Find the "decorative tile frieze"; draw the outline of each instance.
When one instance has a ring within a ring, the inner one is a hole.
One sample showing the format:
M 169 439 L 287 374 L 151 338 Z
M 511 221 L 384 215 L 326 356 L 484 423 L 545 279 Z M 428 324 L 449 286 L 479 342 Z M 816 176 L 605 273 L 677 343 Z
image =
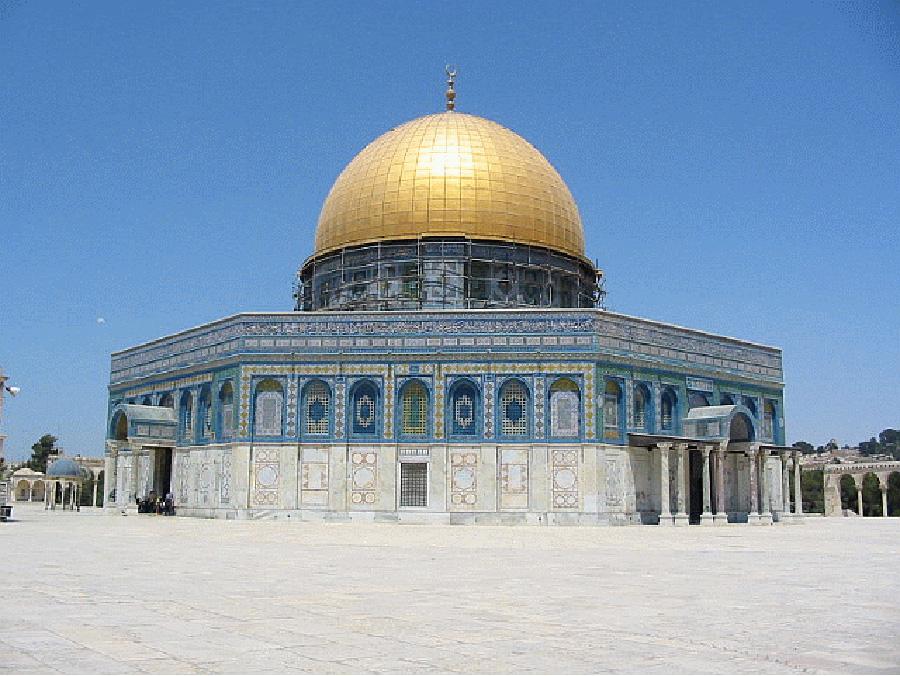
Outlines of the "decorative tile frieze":
M 612 355 L 631 355 L 654 362 L 665 361 L 675 364 L 694 365 L 781 381 L 781 351 L 724 337 L 599 310 L 573 310 L 569 312 L 527 310 L 520 313 L 411 313 L 388 316 L 369 313 L 347 313 L 346 318 L 327 317 L 293 313 L 281 315 L 239 315 L 112 355 L 112 382 L 120 382 L 233 355 L 245 350 L 289 354 L 300 348 L 307 351 L 331 351 L 336 347 L 364 351 L 385 347 L 422 350 L 442 346 L 458 349 L 491 347 L 508 349 L 593 350 Z
M 533 398 L 534 412 L 534 438 L 539 439 L 543 439 L 545 435 L 545 406 L 544 404 L 546 395 L 545 388 L 545 379 L 543 375 L 534 377 L 534 394 Z

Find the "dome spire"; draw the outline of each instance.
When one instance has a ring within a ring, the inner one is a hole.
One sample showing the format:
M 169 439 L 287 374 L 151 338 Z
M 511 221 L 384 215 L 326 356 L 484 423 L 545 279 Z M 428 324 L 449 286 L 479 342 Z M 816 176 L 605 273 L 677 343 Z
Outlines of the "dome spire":
M 455 108 L 455 101 L 456 93 L 454 88 L 455 86 L 455 80 L 457 73 L 456 67 L 449 64 L 445 65 L 445 72 L 448 78 L 447 82 L 448 88 L 446 92 L 446 109 L 452 112 Z

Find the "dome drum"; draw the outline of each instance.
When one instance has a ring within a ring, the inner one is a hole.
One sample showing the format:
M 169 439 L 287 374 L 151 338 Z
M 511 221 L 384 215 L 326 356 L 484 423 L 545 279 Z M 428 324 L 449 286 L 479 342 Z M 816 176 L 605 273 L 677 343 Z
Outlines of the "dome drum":
M 296 298 L 296 310 L 383 310 L 548 307 L 569 308 L 597 306 L 602 297 L 599 272 L 585 260 L 545 248 L 516 242 L 490 241 L 448 237 L 430 237 L 409 241 L 389 241 L 349 247 L 310 258 L 299 271 Z

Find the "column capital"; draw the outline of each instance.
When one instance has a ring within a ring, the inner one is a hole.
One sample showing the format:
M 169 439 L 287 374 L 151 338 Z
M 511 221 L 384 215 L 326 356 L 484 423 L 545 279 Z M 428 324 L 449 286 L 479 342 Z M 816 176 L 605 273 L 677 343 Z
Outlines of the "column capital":
M 779 452 L 782 462 L 786 464 L 790 459 L 791 457 L 791 453 L 792 452 L 783 450 Z
M 688 443 L 676 443 L 675 445 L 674 443 L 675 449 L 676 451 L 681 452 L 685 451 L 688 447 Z
M 798 449 L 793 451 L 793 457 L 795 461 L 795 462 L 799 463 L 801 458 L 802 458 L 802 451 Z
M 661 451 L 671 451 L 673 444 L 670 442 L 657 442 L 656 447 Z
M 701 445 L 700 449 L 702 454 L 705 461 L 710 455 L 710 453 L 717 447 L 707 444 L 703 444 L 705 445 Z
M 752 446 L 745 451 L 745 455 L 750 458 L 756 458 L 759 454 L 759 448 Z

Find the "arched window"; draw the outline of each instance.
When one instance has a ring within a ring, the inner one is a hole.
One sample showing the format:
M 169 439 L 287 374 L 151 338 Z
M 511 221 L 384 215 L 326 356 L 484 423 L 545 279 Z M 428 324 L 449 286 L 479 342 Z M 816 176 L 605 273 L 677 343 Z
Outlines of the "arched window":
M 324 436 L 330 434 L 331 406 L 331 392 L 329 386 L 324 381 L 313 381 L 305 385 L 303 397 L 303 428 L 305 435 Z
M 721 393 L 720 396 L 720 405 L 734 405 L 734 399 L 730 394 Z
M 427 435 L 428 429 L 428 393 L 424 385 L 419 381 L 414 380 L 405 385 L 401 393 L 401 408 L 400 412 L 401 418 L 400 431 L 402 436 L 415 436 L 419 437 Z
M 527 388 L 520 380 L 510 380 L 503 385 L 499 394 L 500 426 L 500 433 L 505 436 L 525 436 L 529 433 L 528 414 L 529 394 Z
M 642 384 L 638 384 L 634 386 L 633 409 L 633 423 L 634 427 L 640 430 L 645 430 L 649 428 L 650 424 L 650 397 L 649 392 L 646 386 Z
M 257 436 L 282 436 L 283 408 L 284 399 L 282 386 L 277 380 L 267 379 L 260 382 L 256 388 L 254 427 Z
M 174 398 L 172 393 L 165 393 L 160 396 L 159 406 L 169 408 L 174 408 Z
M 661 410 L 660 422 L 662 431 L 675 431 L 676 404 L 677 400 L 673 389 L 668 387 L 663 389 L 660 400 Z
M 774 437 L 776 414 L 776 410 L 775 405 L 772 401 L 766 400 L 764 406 L 764 412 L 762 428 L 763 437 L 767 440 L 773 441 Z
M 453 384 L 450 395 L 450 414 L 448 418 L 448 436 L 475 436 L 479 433 L 480 407 L 480 398 L 478 390 L 471 381 L 464 380 Z
M 193 396 L 189 391 L 185 391 L 181 396 L 179 414 L 179 424 L 182 439 L 190 441 L 193 436 Z
M 620 427 L 619 412 L 621 408 L 621 389 L 618 383 L 612 379 L 606 381 L 603 403 L 604 434 L 605 438 L 618 438 L 620 435 Z
M 568 378 L 560 378 L 553 383 L 550 389 L 549 401 L 550 417 L 550 436 L 554 438 L 572 438 L 580 436 L 580 392 L 577 384 Z
M 690 409 L 701 407 L 706 407 L 710 405 L 708 397 L 704 394 L 697 392 L 690 392 L 688 398 L 688 404 Z
M 738 413 L 732 418 L 729 429 L 729 440 L 737 442 L 754 441 L 754 436 L 752 422 L 744 413 Z
M 112 427 L 112 438 L 118 441 L 127 441 L 128 435 L 128 422 L 127 417 L 124 412 L 120 411 L 114 416 Z
M 233 434 L 234 424 L 234 411 L 233 407 L 234 389 L 231 381 L 227 380 L 222 385 L 219 391 L 220 416 L 219 421 L 219 438 L 224 439 L 230 438 Z
M 351 417 L 350 431 L 352 435 L 361 436 L 377 436 L 379 432 L 379 411 L 380 399 L 378 387 L 371 381 L 366 380 L 355 384 L 351 392 L 351 405 L 349 413 Z
M 210 438 L 212 435 L 212 404 L 210 388 L 207 384 L 201 390 L 198 401 L 198 413 L 200 424 L 200 438 Z

